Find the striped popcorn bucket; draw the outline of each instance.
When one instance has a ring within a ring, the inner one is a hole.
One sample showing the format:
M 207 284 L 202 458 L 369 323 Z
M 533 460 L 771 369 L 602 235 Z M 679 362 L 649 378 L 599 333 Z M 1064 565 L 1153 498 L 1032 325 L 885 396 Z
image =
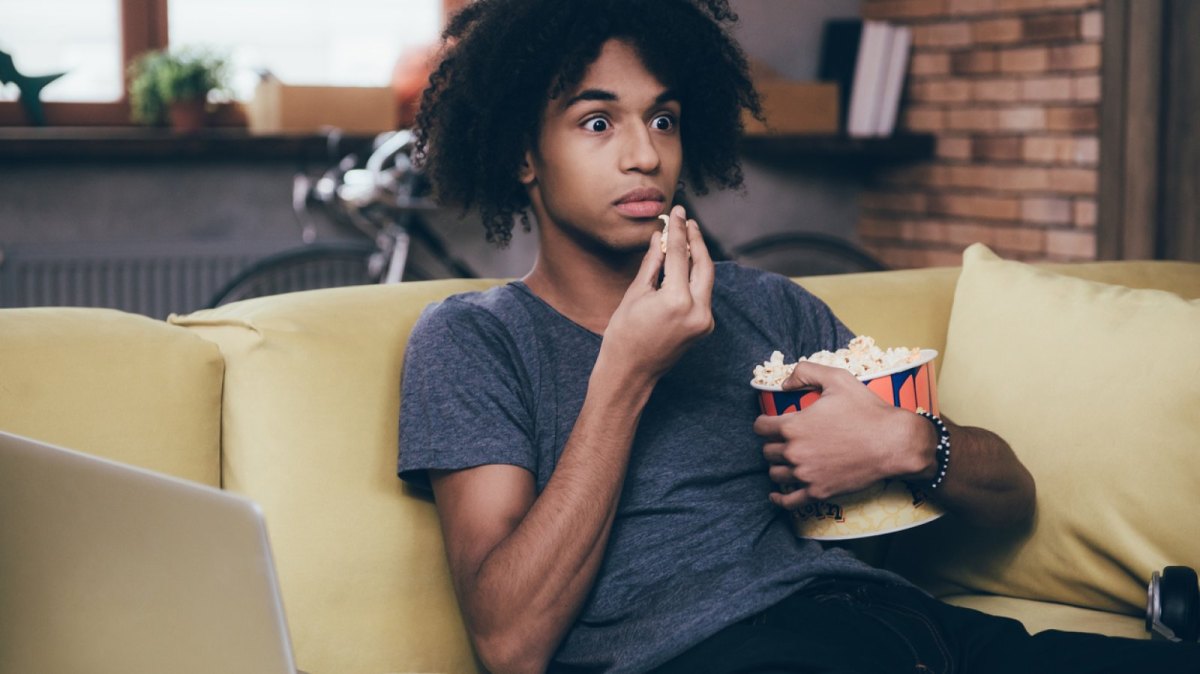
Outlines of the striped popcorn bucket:
M 944 512 L 928 500 L 927 495 L 900 480 L 884 480 L 862 491 L 812 503 L 793 513 L 796 535 L 819 540 L 844 540 L 876 536 L 915 527 L 939 518 Z M 939 415 L 934 361 L 938 353 L 932 349 L 922 349 L 917 360 L 902 367 L 883 371 L 859 379 L 884 402 L 914 412 L 920 409 Z M 773 416 L 802 411 L 817 401 L 821 394 L 814 390 L 785 391 L 752 384 L 760 393 L 760 404 L 764 414 Z

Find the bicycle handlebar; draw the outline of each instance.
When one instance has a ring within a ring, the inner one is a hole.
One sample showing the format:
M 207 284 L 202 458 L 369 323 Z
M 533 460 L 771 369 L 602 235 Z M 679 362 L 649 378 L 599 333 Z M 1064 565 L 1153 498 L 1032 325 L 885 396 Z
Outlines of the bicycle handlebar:
M 336 224 L 354 229 L 373 239 L 389 229 L 399 226 L 413 211 L 431 211 L 438 208 L 433 199 L 417 194 L 418 171 L 409 157 L 416 138 L 412 130 L 379 133 L 365 162 L 356 154 L 347 154 L 315 180 L 302 173 L 294 177 L 292 205 L 301 226 L 303 239 L 310 243 L 315 237 L 315 228 L 309 216 L 310 207 L 317 206 Z

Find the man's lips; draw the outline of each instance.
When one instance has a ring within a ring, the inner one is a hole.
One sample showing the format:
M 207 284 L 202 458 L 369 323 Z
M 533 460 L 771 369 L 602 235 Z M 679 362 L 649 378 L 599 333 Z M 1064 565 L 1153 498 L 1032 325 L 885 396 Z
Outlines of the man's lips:
M 627 216 L 637 218 L 655 218 L 662 210 L 666 198 L 662 192 L 653 188 L 638 188 L 627 193 L 615 202 L 617 210 Z

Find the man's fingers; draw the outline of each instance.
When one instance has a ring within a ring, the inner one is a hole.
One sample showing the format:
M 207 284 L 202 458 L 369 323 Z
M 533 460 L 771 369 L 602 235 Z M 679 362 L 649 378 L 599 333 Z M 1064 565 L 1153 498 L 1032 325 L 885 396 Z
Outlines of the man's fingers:
M 782 416 L 774 416 L 762 414 L 758 416 L 753 425 L 753 432 L 758 435 L 771 440 L 781 440 L 782 436 L 780 432 L 783 422 Z
M 661 251 L 661 233 L 655 230 L 652 237 L 632 287 L 637 287 L 649 290 L 654 290 L 663 264 L 663 255 Z
M 782 485 L 787 484 L 796 484 L 800 482 L 794 475 L 794 467 L 790 465 L 785 464 L 783 465 L 773 465 L 768 469 L 769 477 L 773 483 Z
M 682 206 L 677 205 L 672 208 L 667 227 L 669 231 L 667 249 L 664 264 L 664 274 L 662 287 L 666 288 L 677 287 L 684 288 L 688 283 L 688 266 L 687 247 L 688 241 L 685 222 L 685 211 Z
M 816 500 L 809 495 L 807 489 L 800 488 L 787 493 L 771 492 L 768 497 L 774 505 L 790 511 L 795 511 Z
M 689 282 L 694 300 L 710 305 L 715 276 L 714 266 L 704 241 L 698 225 L 695 220 L 688 220 L 686 224 L 687 240 L 691 253 L 691 269 Z
M 786 443 L 782 442 L 768 442 L 763 445 L 763 452 L 764 458 L 770 465 L 791 465 L 784 456 L 784 451 L 786 447 Z
M 799 361 L 789 377 L 782 385 L 782 389 L 789 391 L 809 388 L 824 392 L 829 389 L 836 388 L 851 382 L 857 382 L 856 378 L 846 370 L 842 368 L 817 364 L 809 361 Z

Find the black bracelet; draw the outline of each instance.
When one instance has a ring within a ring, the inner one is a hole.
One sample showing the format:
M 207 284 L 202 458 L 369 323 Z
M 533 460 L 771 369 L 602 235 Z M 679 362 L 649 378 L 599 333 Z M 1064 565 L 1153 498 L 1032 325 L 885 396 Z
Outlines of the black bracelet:
M 943 482 L 946 476 L 950 459 L 950 433 L 944 422 L 937 416 L 924 410 L 917 410 L 917 414 L 926 418 L 933 424 L 939 436 L 939 440 L 935 450 L 936 472 L 931 482 L 915 485 L 927 490 L 936 490 Z

